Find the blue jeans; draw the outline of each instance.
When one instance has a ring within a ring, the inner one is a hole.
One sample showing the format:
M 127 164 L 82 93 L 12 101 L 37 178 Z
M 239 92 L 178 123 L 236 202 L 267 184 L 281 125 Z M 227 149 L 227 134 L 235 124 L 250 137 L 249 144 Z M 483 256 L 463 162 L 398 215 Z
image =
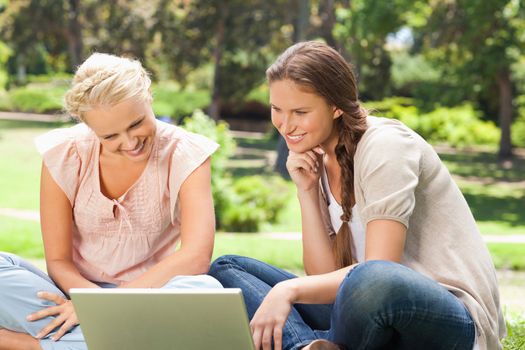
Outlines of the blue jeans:
M 349 272 L 341 284 L 333 305 L 294 305 L 283 330 L 283 350 L 300 349 L 314 340 L 320 338 L 327 339 L 344 347 L 349 350 L 360 349 L 421 349 L 430 350 L 437 349 L 450 350 L 454 349 L 471 350 L 475 339 L 475 326 L 469 313 L 460 300 L 436 282 L 400 264 L 384 261 L 370 261 L 359 265 Z M 292 274 L 262 262 L 249 258 L 229 255 L 218 258 L 211 266 L 209 274 L 219 280 L 227 288 L 237 287 L 242 289 L 250 320 L 270 289 L 278 282 L 297 277 Z
M 34 336 L 55 317 L 49 317 L 36 321 L 27 321 L 26 316 L 41 309 L 55 305 L 51 302 L 36 297 L 37 291 L 48 291 L 59 295 L 64 298 L 68 298 L 55 284 L 50 277 L 28 262 L 13 254 L 0 252 L 0 327 L 21 333 L 25 333 Z M 39 341 L 43 350 L 88 350 L 79 324 L 71 329 L 58 341 L 52 341 L 49 337 L 56 333 L 56 329 L 47 336 Z M 175 276 L 162 287 L 167 289 L 184 288 L 223 288 L 218 282 L 209 276 L 205 275 L 197 276 Z M 98 283 L 101 288 L 113 288 L 117 286 L 109 283 Z

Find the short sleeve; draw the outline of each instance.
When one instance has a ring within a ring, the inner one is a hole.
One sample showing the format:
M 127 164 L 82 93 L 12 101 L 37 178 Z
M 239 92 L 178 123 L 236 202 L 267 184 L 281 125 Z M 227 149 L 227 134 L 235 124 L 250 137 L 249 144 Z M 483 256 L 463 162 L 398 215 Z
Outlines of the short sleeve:
M 171 156 L 169 175 L 169 180 L 170 208 L 173 222 L 175 218 L 177 201 L 180 188 L 184 182 L 190 175 L 197 168 L 218 149 L 219 145 L 210 139 L 201 135 L 189 132 L 181 128 L 177 128 L 177 141 L 176 145 Z
M 34 142 L 39 153 L 42 155 L 43 161 L 53 178 L 66 195 L 73 207 L 79 185 L 81 168 L 81 159 L 77 147 L 77 135 L 87 132 L 87 128 L 83 123 L 70 128 L 56 129 L 35 138 Z
M 355 159 L 356 185 L 356 202 L 360 199 L 362 203 L 357 203 L 361 210 L 361 214 L 364 224 L 377 219 L 388 219 L 398 221 L 408 228 L 410 218 L 415 206 L 415 190 L 419 181 L 421 152 L 417 140 L 410 130 L 403 126 L 394 126 L 390 125 L 377 128 L 363 138 L 359 144 Z

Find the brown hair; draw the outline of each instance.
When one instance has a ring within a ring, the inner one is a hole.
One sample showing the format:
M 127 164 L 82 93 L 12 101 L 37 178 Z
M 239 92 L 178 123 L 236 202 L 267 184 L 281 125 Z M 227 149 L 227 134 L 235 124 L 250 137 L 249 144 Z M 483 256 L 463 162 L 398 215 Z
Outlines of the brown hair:
M 310 89 L 325 99 L 328 104 L 335 107 L 343 112 L 342 116 L 336 119 L 334 127 L 338 130 L 339 138 L 335 150 L 336 157 L 341 169 L 342 208 L 343 212 L 341 218 L 343 222 L 332 245 L 336 263 L 340 268 L 355 263 L 356 255 L 352 250 L 352 238 L 348 223 L 352 216 L 352 208 L 355 203 L 354 186 L 354 156 L 357 144 L 367 128 L 366 120 L 367 112 L 360 104 L 358 98 L 357 82 L 351 66 L 338 52 L 324 43 L 309 41 L 295 44 L 284 51 L 266 71 L 266 76 L 269 83 L 287 79 Z

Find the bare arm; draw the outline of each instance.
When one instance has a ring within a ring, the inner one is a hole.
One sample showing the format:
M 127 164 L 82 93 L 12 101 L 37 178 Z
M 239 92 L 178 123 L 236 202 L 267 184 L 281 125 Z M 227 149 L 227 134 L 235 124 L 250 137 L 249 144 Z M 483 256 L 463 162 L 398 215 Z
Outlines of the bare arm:
M 302 230 L 303 262 L 305 270 L 308 275 L 325 273 L 333 271 L 337 268 L 332 251 L 330 239 L 325 225 L 322 218 L 321 210 L 319 206 L 319 193 L 320 163 L 323 159 L 313 150 L 300 154 L 290 151 L 287 163 L 287 167 L 291 177 L 297 187 L 297 193 L 301 209 Z
M 97 288 L 98 286 L 83 277 L 75 266 L 72 260 L 72 207 L 66 195 L 54 180 L 44 163 L 42 166 L 40 194 L 40 209 L 41 227 L 43 239 L 47 269 L 50 276 L 66 294 L 71 287 Z
M 176 275 L 190 275 L 203 274 L 208 271 L 213 250 L 215 227 L 215 221 L 213 203 L 211 191 L 211 162 L 209 158 L 198 167 L 183 183 L 179 192 L 179 197 L 181 212 L 181 248 L 158 263 L 136 279 L 121 286 L 128 288 L 134 287 L 160 288 Z
M 338 289 L 349 271 L 357 265 L 356 264 L 335 271 L 319 275 L 301 277 L 280 282 L 270 290 L 255 314 L 250 324 L 256 348 L 270 349 L 273 340 L 276 349 L 280 349 L 282 341 L 282 329 L 293 304 L 297 303 L 312 304 L 329 304 L 335 301 Z M 367 225 L 366 240 L 366 260 L 385 260 L 400 262 L 402 257 L 406 235 L 406 227 L 397 221 L 387 220 L 374 220 Z

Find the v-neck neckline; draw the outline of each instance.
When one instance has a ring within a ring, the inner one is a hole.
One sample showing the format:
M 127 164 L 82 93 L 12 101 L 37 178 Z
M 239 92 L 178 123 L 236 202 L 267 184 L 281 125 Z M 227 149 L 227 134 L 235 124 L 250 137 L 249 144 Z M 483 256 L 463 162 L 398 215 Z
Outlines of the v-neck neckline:
M 135 182 L 120 196 L 117 198 L 111 198 L 105 195 L 102 191 L 101 185 L 100 168 L 100 158 L 101 144 L 98 140 L 95 152 L 95 174 L 94 178 L 96 191 L 100 196 L 106 200 L 113 202 L 114 201 L 121 203 L 132 189 L 136 187 L 143 179 L 148 169 L 156 156 L 157 146 L 156 137 L 154 137 L 151 152 L 142 172 Z

